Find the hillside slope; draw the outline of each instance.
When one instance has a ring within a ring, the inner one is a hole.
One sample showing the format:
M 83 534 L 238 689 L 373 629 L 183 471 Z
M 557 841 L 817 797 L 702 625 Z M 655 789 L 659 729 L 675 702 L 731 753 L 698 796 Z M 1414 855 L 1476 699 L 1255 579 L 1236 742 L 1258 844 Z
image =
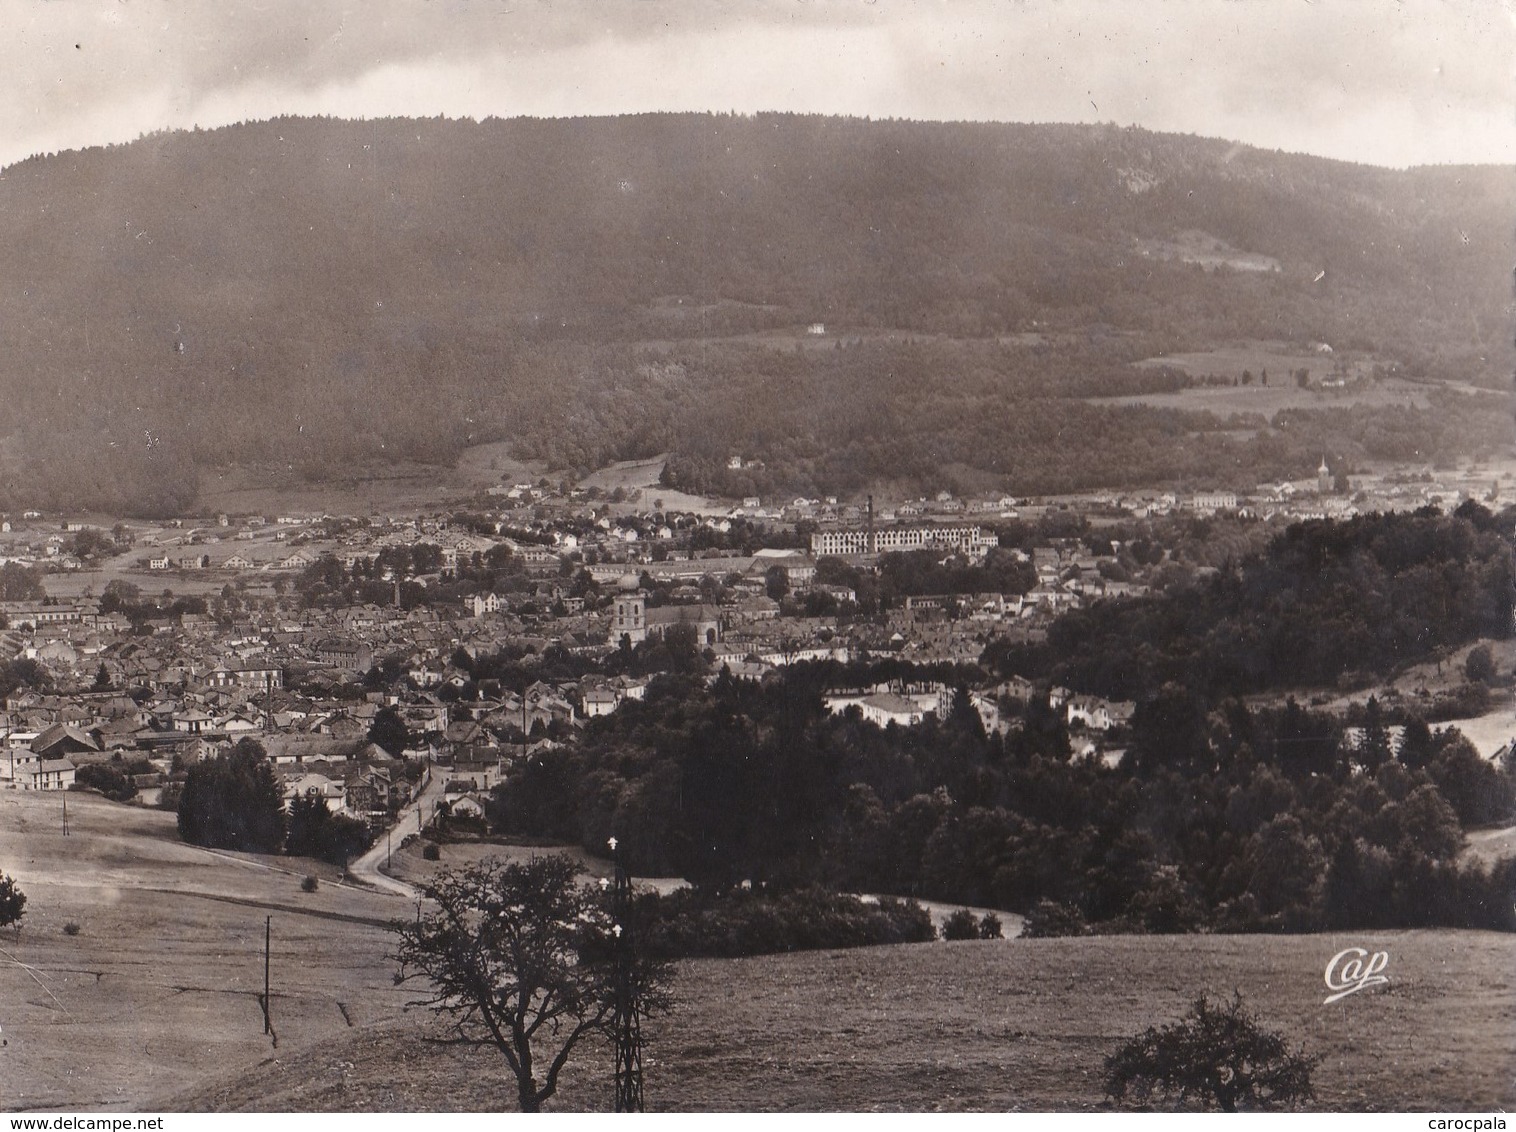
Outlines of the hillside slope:
M 1196 996 L 1228 997 L 1239 989 L 1255 1012 L 1324 1060 L 1316 1072 L 1314 1111 L 1490 1110 L 1510 1107 L 1516 1044 L 1508 1021 L 1515 1002 L 1505 980 L 1514 953 L 1511 939 L 1496 934 L 1410 932 L 1362 938 L 1184 936 L 943 943 L 680 964 L 674 1016 L 647 1023 L 646 1099 L 652 1111 L 1084 1111 L 1104 1109 L 1102 1061 L 1125 1037 L 1181 1017 Z M 499 1054 L 427 1041 L 442 1032 L 435 1022 L 414 1016 L 350 1032 L 297 1056 L 269 1061 L 158 1102 L 168 1111 L 509 1111 L 513 1106 Z M 1323 1007 L 1322 972 L 1333 953 L 1350 944 L 1389 951 L 1391 983 Z M 610 1051 L 585 1049 L 550 1108 L 565 1111 L 610 1110 Z
M 193 500 L 198 469 L 275 460 L 317 480 L 358 459 L 450 460 L 469 441 L 509 439 L 565 465 L 656 453 L 702 421 L 619 420 L 625 405 L 607 393 L 688 401 L 687 383 L 647 380 L 627 391 L 628 342 L 690 340 L 823 323 L 833 334 L 876 330 L 980 338 L 1028 331 L 1078 333 L 1084 370 L 1237 336 L 1326 342 L 1385 355 L 1418 372 L 1498 384 L 1507 378 L 1508 211 L 1516 170 L 1496 168 L 1385 170 L 1134 129 L 888 122 L 797 116 L 657 115 L 583 120 L 276 120 L 29 160 L 0 175 L 0 437 L 14 435 L 4 490 L 69 503 L 172 512 Z M 705 395 L 713 374 L 687 377 Z

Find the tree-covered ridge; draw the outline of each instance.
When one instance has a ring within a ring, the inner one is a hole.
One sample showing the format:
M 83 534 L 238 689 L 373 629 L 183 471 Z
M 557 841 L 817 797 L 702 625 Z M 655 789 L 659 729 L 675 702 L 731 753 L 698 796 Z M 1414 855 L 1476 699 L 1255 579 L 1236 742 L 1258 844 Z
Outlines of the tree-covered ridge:
M 1331 685 L 1352 674 L 1383 676 L 1445 648 L 1484 637 L 1505 638 L 1511 634 L 1516 582 L 1510 539 L 1510 511 L 1498 519 L 1478 504 L 1466 503 L 1452 516 L 1430 508 L 1413 513 L 1369 515 L 1342 522 L 1314 521 L 1291 526 L 1262 552 L 1193 585 L 1143 599 L 1106 601 L 1065 614 L 1050 629 L 1047 647 L 1040 654 L 1046 674 L 1082 690 L 1129 698 L 1151 695 L 1166 682 L 1179 682 L 1208 700 L 1271 689 Z M 1013 667 L 1022 657 L 1002 658 Z
M 1344 743 L 1340 723 L 1291 703 L 1283 710 L 1251 710 L 1234 700 L 1214 715 L 1179 688 L 1139 707 L 1127 757 L 1116 767 L 1071 758 L 1068 732 L 1045 700 L 1033 702 L 1006 736 L 986 736 L 965 699 L 918 727 L 880 729 L 855 713 L 829 714 L 820 703 L 826 670 L 799 664 L 763 687 L 720 677 L 712 687 L 669 675 L 653 682 L 646 699 L 592 722 L 578 746 L 539 755 L 514 770 L 492 799 L 492 820 L 505 832 L 570 839 L 592 848 L 614 832 L 628 866 L 639 872 L 681 875 L 717 891 L 744 881 L 786 889 L 814 884 L 982 905 L 1029 913 L 1040 931 L 1308 930 L 1436 925 L 1512 929 L 1513 863 L 1490 868 L 1458 860 L 1466 829 L 1510 819 L 1513 797 L 1511 771 L 1488 764 L 1455 730 L 1435 733 L 1413 720 L 1397 758 L 1389 756 L 1383 725 L 1371 720 L 1367 742 Z
M 0 178 L 0 375 L 0 435 L 7 492 L 125 510 L 172 512 L 192 501 L 199 470 L 272 460 L 318 479 L 367 459 L 448 460 L 470 441 L 509 438 L 567 468 L 662 450 L 706 432 L 780 467 L 798 461 L 797 482 L 838 487 L 858 459 L 872 470 L 896 423 L 908 424 L 902 450 L 917 465 L 938 449 L 976 457 L 990 424 L 1030 443 L 987 448 L 985 467 L 1032 485 L 1052 452 L 1044 437 L 1116 436 L 1122 413 L 1039 398 L 1126 390 L 1134 357 L 1238 336 L 1320 340 L 1397 359 L 1413 370 L 1498 383 L 1507 377 L 1504 240 L 1510 169 L 1382 170 L 1135 130 L 867 121 L 796 116 L 659 115 L 561 121 L 278 120 L 21 162 Z M 814 323 L 979 339 L 1025 331 L 1077 335 L 1078 351 L 987 363 L 978 355 L 864 353 L 852 362 L 798 364 L 785 386 L 797 399 L 742 388 L 723 412 L 722 398 L 755 359 L 722 346 L 648 363 L 644 346 Z M 1206 430 L 1190 414 L 1135 420 L 1125 454 L 1085 473 L 1087 483 L 1154 475 L 1141 454 L 1157 440 Z M 1278 261 L 1279 271 L 1207 270 L 1169 254 L 1197 232 L 1238 252 Z M 1435 418 L 1450 444 L 1479 413 L 1452 406 Z M 1075 445 L 1065 464 L 1083 469 L 1104 447 Z M 1232 466 L 1232 455 L 1201 446 L 1211 467 Z M 801 408 L 811 411 L 798 435 L 786 427 Z M 712 453 L 693 447 L 691 476 Z

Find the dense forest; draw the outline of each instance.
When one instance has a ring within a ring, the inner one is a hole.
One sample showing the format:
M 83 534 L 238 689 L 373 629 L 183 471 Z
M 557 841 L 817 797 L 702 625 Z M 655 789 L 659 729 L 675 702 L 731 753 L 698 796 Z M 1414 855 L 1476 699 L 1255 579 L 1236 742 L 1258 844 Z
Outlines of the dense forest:
M 1503 168 L 1385 170 L 1128 128 L 889 122 L 783 115 L 655 115 L 587 120 L 275 120 L 27 160 L 0 177 L 0 381 L 0 501 L 166 514 L 192 505 L 201 472 L 231 463 L 275 465 L 316 481 L 380 460 L 450 461 L 468 443 L 503 438 L 565 470 L 673 449 L 675 485 L 727 488 L 717 463 L 734 450 L 763 461 L 759 490 L 845 490 L 882 475 L 917 481 L 960 463 L 1017 489 L 1296 474 L 1315 465 L 1322 437 L 1339 438 L 1348 458 L 1434 458 L 1510 445 L 1504 400 L 1434 398 L 1432 406 L 1260 421 L 1089 404 L 1078 398 L 1167 387 L 1174 375 L 1131 367 L 1140 359 L 1240 338 L 1336 343 L 1431 381 L 1452 378 L 1504 390 L 1508 381 L 1506 223 L 1514 172 Z M 826 324 L 823 349 L 774 349 L 751 334 Z M 1196 263 L 1191 248 L 1222 249 L 1219 263 Z
M 1046 645 L 1027 648 L 997 645 L 983 659 L 1003 671 L 1049 678 L 1082 690 L 1130 700 L 1153 696 L 1164 684 L 1180 683 L 1210 704 L 1229 696 L 1299 687 L 1356 686 L 1392 675 L 1400 668 L 1477 639 L 1510 637 L 1516 597 L 1516 570 L 1509 541 L 1516 511 L 1496 515 L 1468 500 L 1451 516 L 1430 507 L 1414 513 L 1363 516 L 1346 522 L 1315 521 L 1293 525 L 1274 539 L 1264 552 L 1232 563 L 1215 573 L 1150 597 L 1103 601 L 1063 614 L 1050 628 Z
M 978 904 L 1031 914 L 1036 932 L 1332 929 L 1437 925 L 1512 929 L 1513 863 L 1492 868 L 1459 860 L 1467 828 L 1508 820 L 1512 807 L 1512 771 L 1485 762 L 1456 731 L 1435 732 L 1413 720 L 1398 758 L 1390 758 L 1387 731 L 1372 713 L 1363 744 L 1344 744 L 1340 724 L 1291 703 L 1281 710 L 1251 710 L 1234 699 L 1212 714 L 1183 689 L 1171 688 L 1138 710 L 1127 755 L 1117 767 L 1072 758 L 1068 732 L 1045 699 L 1032 702 L 1009 735 L 987 737 L 964 695 L 947 715 L 914 728 L 878 728 L 857 714 L 829 715 L 821 702 L 827 674 L 820 666 L 796 665 L 765 685 L 667 675 L 654 680 L 645 699 L 591 723 L 578 746 L 543 754 L 516 768 L 494 794 L 490 817 L 502 832 L 573 840 L 593 850 L 615 834 L 626 864 L 643 874 L 683 876 L 713 892 L 746 882 L 780 891 L 814 885 Z

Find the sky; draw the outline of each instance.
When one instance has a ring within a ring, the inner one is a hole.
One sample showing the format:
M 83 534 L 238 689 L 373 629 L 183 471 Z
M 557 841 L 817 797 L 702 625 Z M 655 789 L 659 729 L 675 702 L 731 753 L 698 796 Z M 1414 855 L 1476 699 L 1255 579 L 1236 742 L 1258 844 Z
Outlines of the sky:
M 1219 137 L 1270 148 L 1398 167 L 1423 163 L 1516 162 L 1516 0 L 5 0 L 0 6 L 0 167 L 31 155 L 126 141 L 163 129 L 218 126 L 280 115 L 506 117 L 700 110 L 751 112 L 774 110 L 936 120 L 1103 122 Z

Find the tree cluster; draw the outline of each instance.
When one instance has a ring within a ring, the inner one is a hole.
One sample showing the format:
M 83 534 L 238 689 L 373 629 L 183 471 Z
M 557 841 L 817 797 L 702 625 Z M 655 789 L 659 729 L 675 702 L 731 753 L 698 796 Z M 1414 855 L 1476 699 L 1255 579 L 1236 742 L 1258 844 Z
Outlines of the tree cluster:
M 593 849 L 615 831 L 634 871 L 681 876 L 717 892 L 741 884 L 891 893 L 1030 913 L 1045 901 L 1071 909 L 1073 930 L 1176 932 L 1208 928 L 1242 931 L 1438 925 L 1510 928 L 1515 863 L 1487 867 L 1459 858 L 1466 829 L 1512 815 L 1511 774 L 1481 759 L 1456 732 L 1409 726 L 1399 757 L 1388 756 L 1378 736 L 1355 748 L 1344 742 L 1341 722 L 1291 704 L 1273 712 L 1230 701 L 1216 712 L 1182 688 L 1170 688 L 1138 707 L 1126 757 L 1118 767 L 1073 758 L 1061 715 L 1035 696 L 1006 735 L 987 736 L 962 694 L 947 715 L 908 729 L 879 728 L 853 713 L 829 714 L 821 703 L 822 667 L 798 664 L 761 686 L 720 677 L 709 689 L 691 678 L 659 677 L 645 698 L 591 723 L 577 746 L 543 753 L 516 767 L 491 798 L 490 819 L 500 831 L 572 840 Z
M 1003 666 L 1121 700 L 1150 696 L 1167 682 L 1197 690 L 1210 703 L 1234 695 L 1298 686 L 1333 686 L 1343 679 L 1383 677 L 1442 650 L 1482 638 L 1509 638 L 1516 595 L 1516 572 L 1510 543 L 1492 525 L 1495 519 L 1476 504 L 1449 516 L 1429 507 L 1418 512 L 1363 516 L 1343 522 L 1315 521 L 1292 525 L 1261 554 L 1231 563 L 1215 577 L 1141 599 L 1106 601 L 1064 614 L 1050 629 L 1046 649 L 999 657 Z
M 260 743 L 244 738 L 229 753 L 189 768 L 178 805 L 178 831 L 183 840 L 196 845 L 249 852 L 278 853 L 286 843 L 286 819 L 282 789 Z

